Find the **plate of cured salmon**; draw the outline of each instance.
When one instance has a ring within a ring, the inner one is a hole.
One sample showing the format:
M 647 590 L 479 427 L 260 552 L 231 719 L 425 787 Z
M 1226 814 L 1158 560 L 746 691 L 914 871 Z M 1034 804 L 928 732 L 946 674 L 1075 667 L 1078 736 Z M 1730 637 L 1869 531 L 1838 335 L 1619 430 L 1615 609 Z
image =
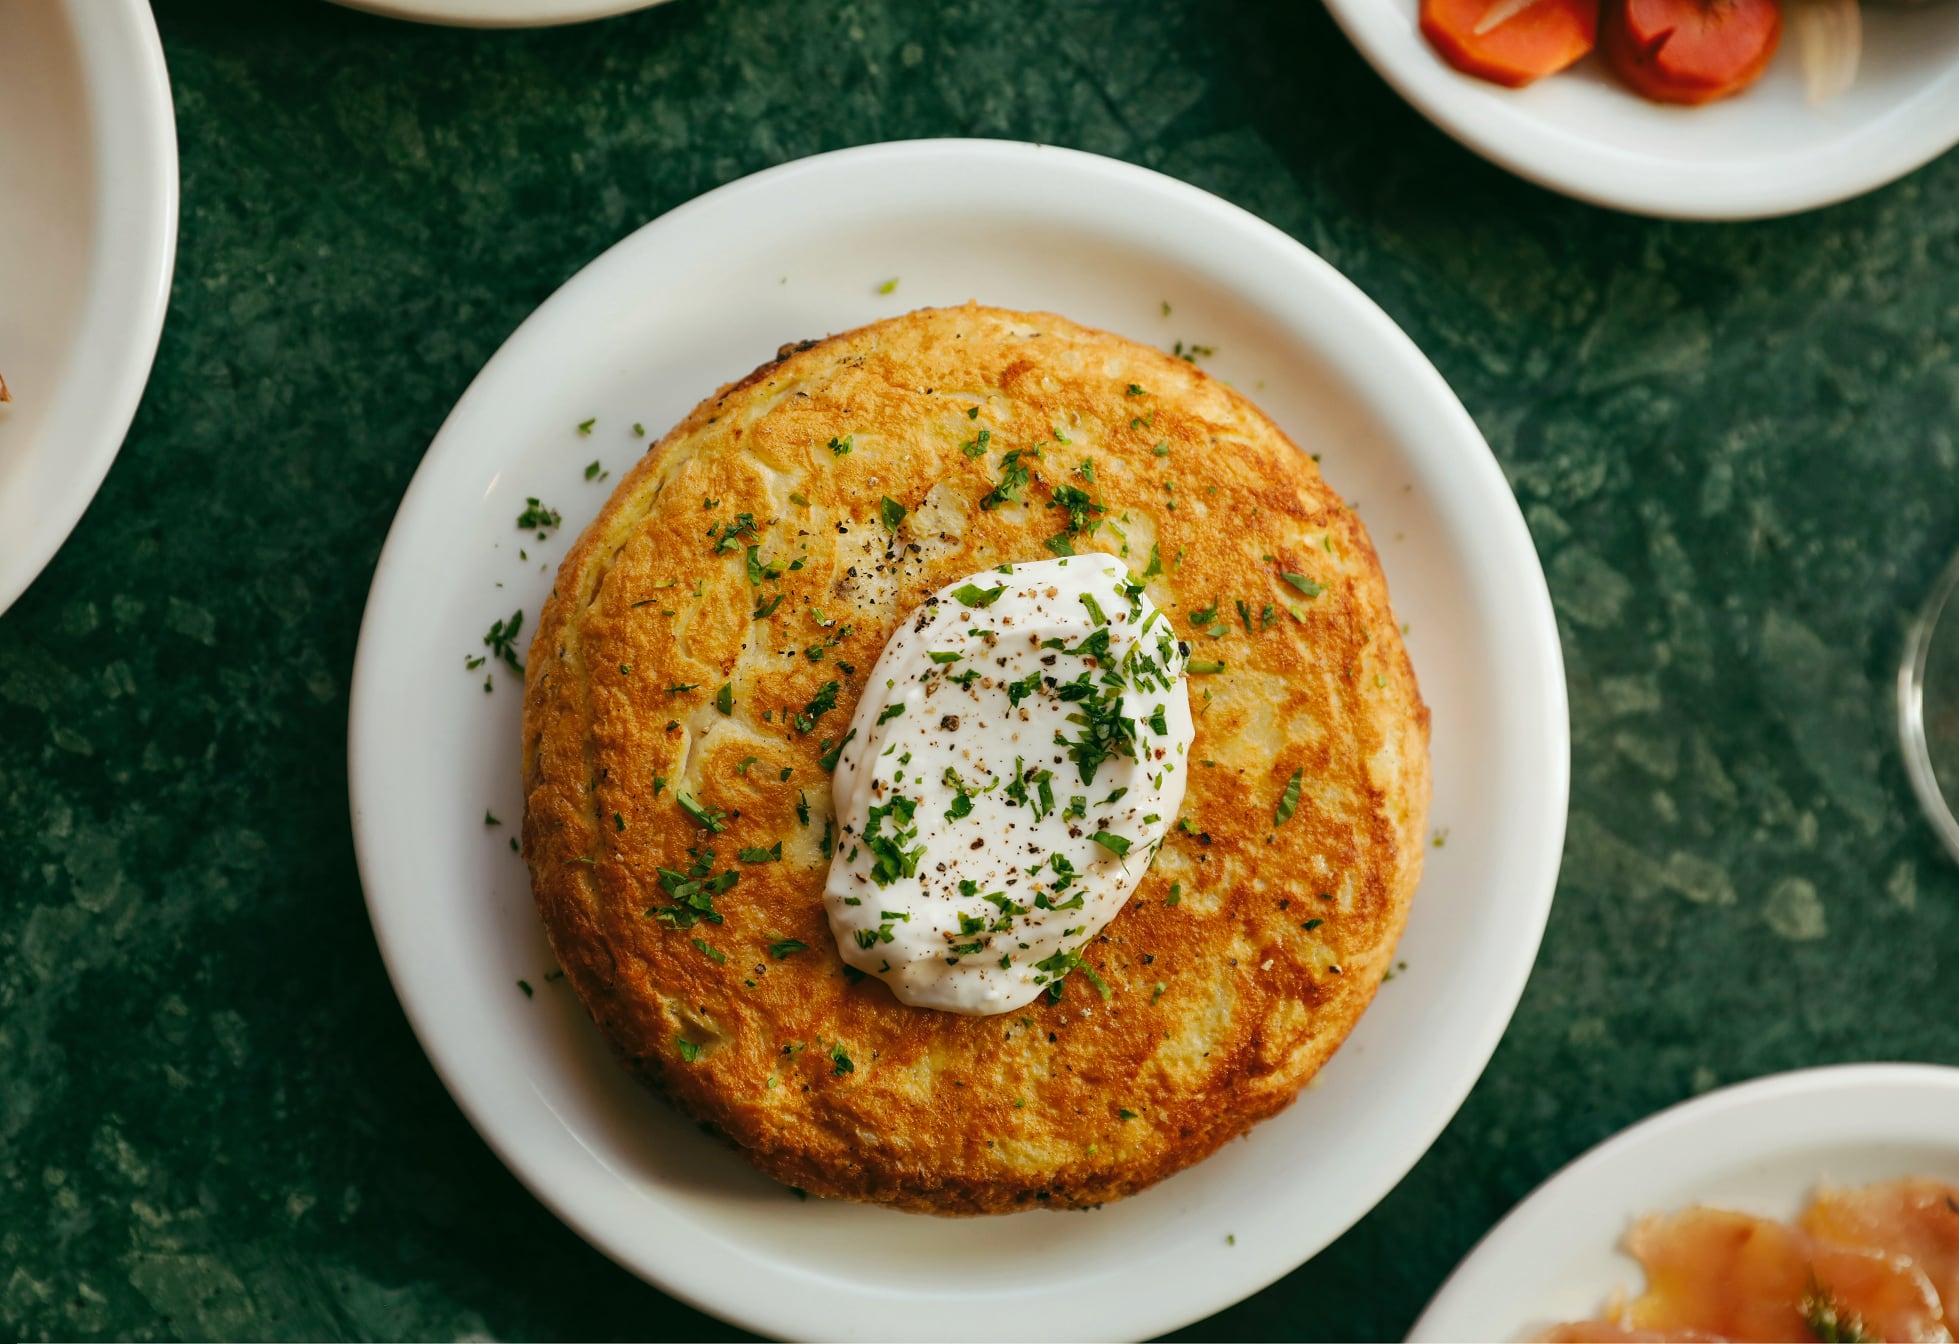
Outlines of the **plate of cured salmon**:
M 1787 1073 L 1712 1092 L 1646 1120 L 1599 1145 L 1550 1179 L 1486 1236 L 1443 1287 L 1411 1332 L 1413 1340 L 1950 1340 L 1959 1324 L 1959 1068 L 1868 1063 Z

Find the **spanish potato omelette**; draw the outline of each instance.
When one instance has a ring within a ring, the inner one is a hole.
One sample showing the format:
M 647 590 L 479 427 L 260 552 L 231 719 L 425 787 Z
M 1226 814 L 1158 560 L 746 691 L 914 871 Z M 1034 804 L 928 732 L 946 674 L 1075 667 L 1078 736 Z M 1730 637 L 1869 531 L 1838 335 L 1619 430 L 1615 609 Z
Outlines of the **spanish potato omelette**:
M 528 659 L 523 736 L 524 850 L 548 935 L 569 981 L 628 1066 L 777 1179 L 810 1192 L 955 1215 L 1091 1205 L 1134 1192 L 1198 1160 L 1289 1102 L 1347 1036 L 1385 974 L 1419 877 L 1429 788 L 1427 718 L 1367 532 L 1300 450 L 1244 398 L 1186 361 L 1058 317 L 969 306 L 907 315 L 794 347 L 699 405 L 630 471 L 563 563 Z M 840 960 L 821 902 L 833 830 L 828 771 L 866 675 L 897 624 L 930 591 L 991 565 L 1047 558 L 1068 510 L 1053 506 L 1089 461 L 1099 520 L 1070 543 L 1120 556 L 1192 647 L 1190 695 L 1197 729 L 1181 816 L 1150 871 L 1059 992 L 1011 1013 L 973 1018 L 908 1006 Z M 894 530 L 880 514 L 886 498 L 905 510 Z

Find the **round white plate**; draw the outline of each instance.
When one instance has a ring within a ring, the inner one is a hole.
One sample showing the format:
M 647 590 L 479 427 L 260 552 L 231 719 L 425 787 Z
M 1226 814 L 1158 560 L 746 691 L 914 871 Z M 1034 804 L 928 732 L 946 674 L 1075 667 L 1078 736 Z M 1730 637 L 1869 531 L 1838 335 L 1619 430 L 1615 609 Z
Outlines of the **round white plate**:
M 4 611 L 41 571 L 83 514 L 123 442 L 147 380 L 163 322 L 174 261 L 178 210 L 178 171 L 173 109 L 160 40 L 145 0 L 0 0 L 0 209 L 0 369 L 14 400 L 0 408 L 0 609 Z
M 394 18 L 448 26 L 504 28 L 554 26 L 604 18 L 659 4 L 665 0 L 334 0 L 344 6 Z
M 1759 84 L 1735 98 L 1697 108 L 1668 107 L 1642 99 L 1619 84 L 1596 53 L 1569 70 L 1516 91 L 1460 74 L 1444 62 L 1417 30 L 1418 0 L 1325 0 L 1332 15 L 1380 74 L 1438 127 L 1495 163 L 1551 189 L 1604 206 L 1651 215 L 1695 219 L 1745 219 L 1798 212 L 1843 200 L 1891 182 L 1959 143 L 1959 4 L 1943 1 L 1911 7 L 1879 3 L 1864 4 L 1864 52 L 1856 84 L 1845 94 L 1814 108 L 1806 100 L 1796 39 L 1785 27 L 1784 44 Z
M 1605 1141 L 1554 1175 L 1487 1235 L 1441 1289 L 1409 1335 L 1416 1341 L 1525 1340 L 1558 1322 L 1594 1318 L 1617 1287 L 1636 1295 L 1645 1281 L 1638 1263 L 1618 1248 L 1635 1219 L 1647 1213 L 1675 1211 L 1699 1203 L 1785 1220 L 1797 1216 L 1819 1184 L 1856 1185 L 1914 1175 L 1959 1183 L 1959 1069 L 1920 1065 L 1859 1064 L 1786 1073 L 1719 1090 L 1671 1108 Z
M 1293 1269 L 1365 1213 L 1425 1151 L 1481 1071 L 1516 1004 L 1546 918 L 1561 849 L 1569 765 L 1564 680 L 1546 585 L 1510 490 L 1470 419 L 1420 352 L 1357 289 L 1287 236 L 1215 197 L 1142 169 L 1067 150 L 994 142 L 928 141 L 875 146 L 806 159 L 724 187 L 642 228 L 585 268 L 523 324 L 477 378 L 438 435 L 404 499 L 376 572 L 356 660 L 350 734 L 351 795 L 358 855 L 377 937 L 409 1017 L 452 1094 L 519 1178 L 597 1247 L 674 1295 L 763 1333 L 821 1338 L 1118 1337 L 1155 1334 L 1222 1308 Z M 965 299 L 1055 311 L 1165 347 L 1178 340 L 1217 347 L 1207 366 L 1256 397 L 1323 466 L 1372 528 L 1433 714 L 1436 847 L 1400 952 L 1409 969 L 1386 986 L 1349 1043 L 1294 1108 L 1185 1174 L 1101 1211 L 954 1221 L 831 1202 L 800 1203 L 641 1089 L 620 1070 L 552 966 L 522 865 L 506 843 L 519 814 L 519 688 L 514 673 L 464 669 L 493 619 L 536 612 L 561 555 L 645 443 L 718 385 L 746 373 L 787 341 Z M 563 511 L 564 527 L 547 545 L 513 526 L 529 495 Z M 595 458 L 611 479 L 584 479 Z

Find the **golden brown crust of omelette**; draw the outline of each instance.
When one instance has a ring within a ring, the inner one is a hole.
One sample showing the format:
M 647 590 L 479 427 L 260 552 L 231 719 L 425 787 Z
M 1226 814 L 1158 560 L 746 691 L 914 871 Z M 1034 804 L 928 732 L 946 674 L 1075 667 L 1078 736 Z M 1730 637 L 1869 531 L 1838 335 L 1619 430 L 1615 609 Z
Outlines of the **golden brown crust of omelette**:
M 524 712 L 525 853 L 550 941 L 570 982 L 629 1067 L 782 1181 L 812 1192 L 946 1214 L 1091 1205 L 1144 1189 L 1286 1106 L 1344 1039 L 1382 981 L 1419 877 L 1428 793 L 1427 718 L 1368 535 L 1303 453 L 1249 402 L 1186 361 L 1058 317 L 971 307 L 926 310 L 793 348 L 703 403 L 642 458 L 565 559 L 531 647 Z M 1155 545 L 1161 568 L 1148 590 L 1200 658 L 1224 661 L 1225 672 L 1189 678 L 1196 733 L 1181 820 L 1124 910 L 1084 952 L 1110 997 L 1075 974 L 1061 1000 L 974 1018 L 901 1005 L 879 980 L 847 978 L 821 903 L 831 794 L 819 754 L 845 731 L 865 678 L 900 617 L 938 587 L 998 563 L 1043 559 L 1066 514 L 1049 506 L 1054 487 L 1091 488 L 1109 522 L 1076 545 L 1120 554 L 1141 575 Z M 708 847 L 740 880 L 713 902 L 725 921 L 675 929 L 648 912 L 671 903 L 657 876 Z M 1009 450 L 1039 446 L 1024 504 L 982 510 Z M 709 836 L 676 803 L 681 792 L 727 815 L 724 832 Z M 834 679 L 841 693 L 806 734 L 792 720 Z M 752 584 L 746 547 L 798 568 Z M 1295 769 L 1304 773 L 1296 812 L 1275 826 L 1275 807 Z M 759 531 L 718 552 L 719 531 L 747 513 Z M 886 495 L 911 510 L 892 538 L 878 518 Z M 736 849 L 781 843 L 781 862 L 743 864 Z M 1222 637 L 1192 632 L 1192 613 L 1214 606 Z M 1290 572 L 1325 588 L 1310 598 L 1280 576 Z M 771 956 L 783 938 L 809 950 Z M 961 451 L 987 430 L 983 456 Z

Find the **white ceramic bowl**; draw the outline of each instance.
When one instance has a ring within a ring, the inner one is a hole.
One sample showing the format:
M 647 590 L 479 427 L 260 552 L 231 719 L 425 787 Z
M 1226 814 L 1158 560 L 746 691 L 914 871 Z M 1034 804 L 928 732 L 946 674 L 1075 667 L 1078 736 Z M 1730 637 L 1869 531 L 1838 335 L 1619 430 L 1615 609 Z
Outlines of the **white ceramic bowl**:
M 605 18 L 661 3 L 665 0 L 334 0 L 344 6 L 395 18 L 446 26 L 502 28 L 553 26 Z
M 476 379 L 439 433 L 404 499 L 376 572 L 355 667 L 349 742 L 357 853 L 379 942 L 406 1011 L 447 1086 L 489 1142 L 539 1197 L 606 1253 L 680 1298 L 766 1334 L 826 1338 L 1138 1337 L 1217 1311 L 1290 1271 L 1365 1213 L 1425 1151 L 1483 1068 L 1519 997 L 1549 908 L 1565 820 L 1569 743 L 1559 648 L 1543 574 L 1504 478 L 1468 416 L 1415 346 L 1351 284 L 1287 236 L 1211 195 L 1139 168 L 1071 151 L 997 142 L 930 141 L 877 146 L 806 159 L 724 187 L 642 228 L 585 268 L 524 323 Z M 493 619 L 535 612 L 563 552 L 637 452 L 721 382 L 744 375 L 786 341 L 965 299 L 1055 311 L 1165 347 L 1180 339 L 1218 348 L 1208 367 L 1257 398 L 1322 464 L 1372 529 L 1433 715 L 1434 823 L 1450 834 L 1431 859 L 1400 953 L 1407 964 L 1299 1104 L 1207 1161 L 1139 1196 L 1093 1212 L 943 1220 L 825 1201 L 799 1203 L 641 1089 L 621 1071 L 552 966 L 521 864 L 506 842 L 520 814 L 517 678 L 499 667 L 491 694 L 464 665 Z M 564 529 L 544 545 L 513 525 L 531 495 L 564 512 Z M 596 458 L 613 480 L 584 479 Z
M 178 168 L 171 97 L 158 35 L 145 0 L 0 0 L 0 282 L 0 369 L 14 400 L 0 409 L 0 607 L 3 612 L 41 571 L 80 518 L 122 445 L 148 377 L 166 308 L 174 259 L 178 211 Z
M 1959 1068 L 1867 1063 L 1793 1072 L 1722 1089 L 1660 1113 L 1597 1146 L 1548 1180 L 1488 1234 L 1445 1284 L 1409 1335 L 1416 1341 L 1524 1340 L 1560 1321 L 1593 1319 L 1618 1287 L 1637 1295 L 1644 1281 L 1639 1264 L 1619 1248 L 1632 1223 L 1645 1213 L 1674 1211 L 1699 1203 L 1775 1218 L 1795 1218 L 1819 1184 L 1855 1185 L 1915 1175 L 1959 1183 Z
M 1812 108 L 1806 100 L 1792 32 L 1759 84 L 1735 98 L 1695 109 L 1665 106 L 1642 99 L 1619 85 L 1596 53 L 1570 70 L 1516 91 L 1460 74 L 1444 62 L 1417 30 L 1418 0 L 1326 0 L 1329 11 L 1379 73 L 1438 127 L 1495 163 L 1551 189 L 1604 206 L 1650 215 L 1716 220 L 1775 216 L 1819 207 L 1877 188 L 1911 171 L 1959 143 L 1959 4 L 1942 1 L 1917 7 L 1865 3 L 1864 59 L 1854 87 L 1836 99 Z

